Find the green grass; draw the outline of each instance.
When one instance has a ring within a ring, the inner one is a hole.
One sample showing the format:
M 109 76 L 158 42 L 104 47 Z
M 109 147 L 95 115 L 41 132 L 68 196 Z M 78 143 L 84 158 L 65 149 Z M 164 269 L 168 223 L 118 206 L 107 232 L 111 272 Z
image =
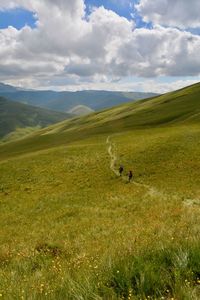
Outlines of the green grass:
M 134 115 L 129 114 L 127 105 L 82 118 L 77 118 L 42 130 L 23 140 L 1 146 L 0 182 L 0 293 L 3 299 L 150 299 L 200 299 L 200 272 L 199 215 L 200 211 L 199 188 L 199 180 L 200 158 L 199 154 L 200 128 L 198 120 L 182 120 L 160 126 L 134 126 Z M 106 141 L 109 134 L 117 158 L 116 168 L 122 163 L 125 168 L 125 174 L 130 169 L 134 170 L 134 179 L 139 184 L 130 183 L 114 174 L 110 169 L 110 158 Z M 142 101 L 142 105 L 154 107 L 152 103 Z M 125 107 L 128 119 L 122 117 Z M 116 120 L 117 113 L 122 116 Z M 110 125 L 113 117 L 113 126 Z
M 34 132 L 39 130 L 40 128 L 41 130 L 40 126 L 36 126 L 34 127 L 17 128 L 16 129 L 16 130 L 10 133 L 5 136 L 0 141 L 0 143 L 5 143 L 14 141 L 19 140 L 26 137 Z
M 106 293 L 110 292 L 112 294 L 122 299 L 156 299 L 169 299 L 174 297 L 174 296 L 180 299 L 190 299 L 198 297 L 198 292 L 195 288 L 199 281 L 200 259 L 199 244 L 184 243 L 186 244 L 181 247 L 174 245 L 168 247 L 155 250 L 155 247 L 151 248 L 149 247 L 148 251 L 143 251 L 142 253 L 134 255 L 127 254 L 126 258 L 122 259 L 111 268 L 107 281 L 104 282 L 102 289 L 102 295 L 104 294 L 105 288 L 107 289 Z
M 175 126 L 167 128 L 161 128 L 152 130 L 148 129 L 143 130 L 141 135 L 141 130 L 130 132 L 122 136 L 121 135 L 114 137 L 118 149 L 120 162 L 125 165 L 128 172 L 128 168 L 133 168 L 137 179 L 167 192 L 175 194 L 177 192 L 185 196 L 194 198 L 199 196 L 199 192 L 200 180 L 198 175 L 200 166 L 199 156 L 200 138 L 200 127 L 196 125 L 192 125 L 188 126 Z

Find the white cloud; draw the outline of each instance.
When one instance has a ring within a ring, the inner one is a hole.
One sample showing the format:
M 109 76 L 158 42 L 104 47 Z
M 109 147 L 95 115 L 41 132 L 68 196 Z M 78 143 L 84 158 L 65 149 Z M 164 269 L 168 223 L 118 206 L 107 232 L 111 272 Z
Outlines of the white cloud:
M 165 76 L 198 76 L 200 72 L 200 36 L 194 35 L 188 32 L 172 28 L 165 28 L 161 26 L 156 26 L 152 29 L 135 29 L 133 22 L 121 17 L 114 12 L 101 7 L 92 10 L 89 16 L 85 16 L 85 8 L 83 0 L 33 0 L 20 0 L 6 1 L 0 0 L 0 9 L 21 6 L 36 13 L 38 18 L 37 27 L 33 29 L 27 26 L 19 30 L 12 27 L 0 30 L 0 81 L 11 82 L 27 87 L 66 86 L 70 89 L 85 87 L 95 88 L 103 86 L 118 87 L 118 79 L 128 76 L 148 77 Z M 146 2 L 142 0 L 141 4 Z
M 200 1 L 198 0 L 144 0 L 140 0 L 139 4 L 136 7 L 139 13 L 142 15 L 145 22 L 152 22 L 156 24 L 171 26 L 176 26 L 180 28 L 193 28 L 200 27 Z
M 136 29 L 132 35 L 132 39 L 127 42 L 122 44 L 118 51 L 116 61 L 116 66 L 118 63 L 118 70 L 123 69 L 130 74 L 136 74 L 139 76 L 150 77 L 164 75 L 180 76 L 197 75 L 200 73 L 200 60 L 198 56 L 200 49 L 200 36 L 195 36 L 190 33 L 180 31 L 176 29 L 166 28 L 159 26 L 157 26 L 152 29 Z

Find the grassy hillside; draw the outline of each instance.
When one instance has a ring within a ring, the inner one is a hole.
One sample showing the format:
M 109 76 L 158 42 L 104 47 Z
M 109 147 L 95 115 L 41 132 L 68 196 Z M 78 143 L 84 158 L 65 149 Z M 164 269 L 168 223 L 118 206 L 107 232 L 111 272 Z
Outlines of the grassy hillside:
M 36 127 L 31 127 L 17 128 L 13 131 L 4 136 L 0 141 L 1 145 L 2 144 L 10 142 L 13 142 L 17 140 L 19 140 L 28 136 L 34 132 L 39 130 L 42 128 L 39 126 L 34 126 Z
M 0 171 L 1 175 L 0 184 L 0 293 L 3 299 L 138 299 L 200 299 L 200 224 L 199 220 L 200 206 L 199 191 L 200 181 L 199 177 L 200 161 L 199 149 L 200 145 L 200 126 L 198 116 L 200 105 L 198 101 L 199 84 L 186 89 L 136 104 L 126 105 L 82 118 L 76 118 L 49 127 L 20 142 L 11 143 L 0 147 Z M 131 168 L 134 172 L 134 181 L 128 184 L 126 174 Z M 117 169 L 121 163 L 125 168 L 123 177 L 117 176 Z
M 18 143 L 8 145 L 4 152 L 4 147 L 0 147 L 0 154 L 2 159 L 8 155 L 18 154 L 32 151 L 39 150 L 51 147 L 55 147 L 74 141 L 86 138 L 92 135 L 100 134 L 104 133 L 109 134 L 128 130 L 150 128 L 160 126 L 184 125 L 188 123 L 193 124 L 199 124 L 200 103 L 199 99 L 200 91 L 200 84 L 196 84 L 186 88 L 154 98 L 129 103 L 83 117 L 76 117 L 48 127 L 37 133 L 28 139 Z
M 7 99 L 0 97 L 0 138 L 5 136 L 19 128 L 31 127 L 35 127 L 37 126 L 42 127 L 61 121 L 72 116 L 69 114 L 55 112 L 23 104 L 7 100 Z

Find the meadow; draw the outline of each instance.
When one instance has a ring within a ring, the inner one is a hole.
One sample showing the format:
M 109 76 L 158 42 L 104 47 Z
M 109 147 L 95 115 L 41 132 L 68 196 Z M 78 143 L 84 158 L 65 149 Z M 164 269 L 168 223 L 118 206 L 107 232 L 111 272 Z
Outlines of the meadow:
M 112 128 L 108 122 L 109 113 L 116 115 L 116 111 L 127 110 L 127 105 L 115 109 L 64 123 L 44 129 L 21 141 L 0 146 L 0 264 L 0 298 L 5 299 L 151 299 L 200 299 L 200 262 L 199 215 L 200 211 L 199 180 L 200 158 L 199 154 L 200 134 L 200 126 L 198 122 L 188 122 L 188 114 L 185 122 L 175 122 L 161 126 L 137 126 L 130 128 L 130 118 L 117 119 Z M 116 171 L 121 163 L 125 168 L 123 179 L 110 170 L 111 158 L 108 148 L 111 144 L 116 159 L 114 167 Z M 134 173 L 134 181 L 128 184 L 126 174 L 130 168 Z M 92 117 L 100 125 L 92 127 Z M 79 128 L 77 122 L 82 124 Z M 82 126 L 85 134 L 82 134 Z

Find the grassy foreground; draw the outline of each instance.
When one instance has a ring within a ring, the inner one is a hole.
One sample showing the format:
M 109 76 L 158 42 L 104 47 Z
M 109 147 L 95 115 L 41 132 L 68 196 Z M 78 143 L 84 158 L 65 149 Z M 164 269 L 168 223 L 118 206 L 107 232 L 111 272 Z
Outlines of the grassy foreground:
M 0 190 L 1 196 L 0 224 L 1 231 L 0 270 L 0 293 L 4 299 L 76 299 L 148 299 L 165 299 L 198 299 L 200 290 L 199 216 L 199 202 L 197 198 L 199 183 L 198 171 L 200 164 L 196 143 L 200 135 L 200 129 L 194 126 L 188 131 L 181 127 L 150 130 L 137 131 L 111 137 L 119 162 L 124 163 L 125 167 L 134 169 L 137 182 L 148 184 L 149 188 L 141 185 L 129 184 L 117 177 L 110 169 L 110 157 L 107 151 L 106 136 L 88 139 L 81 142 L 20 157 L 0 163 L 1 181 Z M 180 146 L 177 152 L 172 148 Z M 158 152 L 162 154 L 158 160 Z M 177 140 L 177 145 L 172 141 Z M 188 145 L 188 133 L 190 141 Z
M 53 133 L 44 135 L 44 130 L 25 140 L 0 147 L 1 158 L 0 167 L 0 293 L 1 299 L 156 299 L 200 299 L 200 224 L 199 220 L 200 206 L 199 191 L 200 181 L 199 177 L 200 161 L 199 151 L 200 141 L 200 126 L 198 122 L 185 122 L 176 123 L 171 126 L 130 128 L 130 120 L 128 116 L 125 130 L 122 126 L 109 131 L 107 122 L 103 128 L 99 114 L 95 118 L 102 125 L 89 129 L 82 138 L 76 119 L 66 126 L 63 134 L 64 123 L 47 129 Z M 126 179 L 118 177 L 110 168 L 111 159 L 106 142 L 109 135 L 112 146 L 112 153 L 116 156 L 115 169 L 122 163 L 125 167 L 125 175 L 130 168 L 134 171 L 134 182 L 128 184 Z M 69 126 L 76 126 L 76 131 L 69 130 Z M 86 122 L 87 117 L 78 122 Z M 114 124 L 121 124 L 119 120 Z

